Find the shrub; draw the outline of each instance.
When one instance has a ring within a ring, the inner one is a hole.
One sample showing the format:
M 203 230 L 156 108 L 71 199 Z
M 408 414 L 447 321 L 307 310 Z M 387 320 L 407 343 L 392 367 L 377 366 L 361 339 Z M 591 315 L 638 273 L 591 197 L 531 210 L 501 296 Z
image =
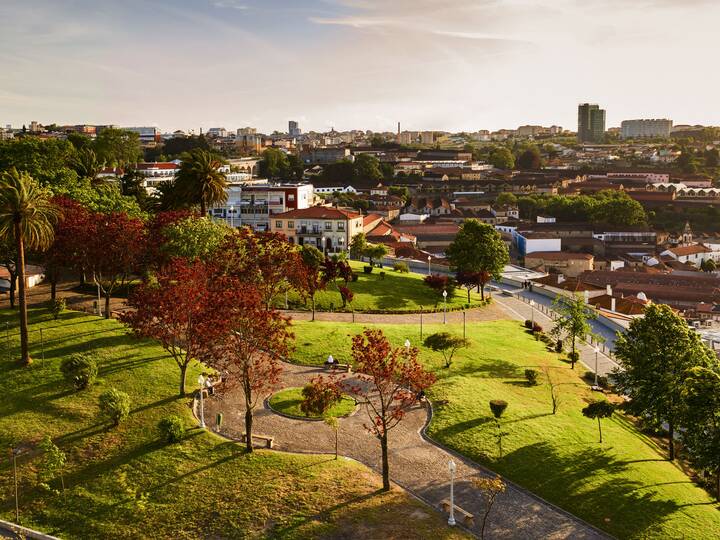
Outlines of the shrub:
M 598 375 L 597 380 L 600 387 L 605 389 L 609 387 L 609 381 L 608 376 Z M 594 372 L 587 370 L 583 376 L 584 379 L 590 384 L 594 384 L 595 378 Z
M 172 443 L 179 442 L 183 437 L 185 433 L 185 428 L 184 423 L 180 417 L 176 415 L 171 415 L 164 418 L 159 422 L 158 427 L 163 436 L 167 442 Z
M 579 356 L 580 358 L 579 352 L 575 351 L 575 352 L 570 351 L 572 352 L 568 353 L 568 358 L 571 362 L 575 362 L 579 361 Z
M 537 381 L 539 373 L 537 370 L 529 368 L 524 370 L 525 377 L 528 383 L 528 384 L 532 386 L 537 385 Z
M 444 275 L 436 274 L 432 274 L 424 277 L 424 283 L 436 292 L 441 299 L 442 297 L 442 293 L 445 289 L 449 298 L 453 296 L 456 286 L 456 281 L 451 277 Z
M 57 320 L 59 316 L 66 308 L 66 299 L 56 299 L 54 300 L 50 300 L 46 302 L 46 306 L 48 310 L 52 316 L 54 320 Z
M 534 333 L 536 333 L 543 332 L 543 328 L 540 324 L 536 323 L 535 322 L 532 329 Z
M 385 277 L 385 273 L 386 272 L 382 271 L 379 273 L 380 279 L 384 279 Z
M 112 388 L 102 393 L 99 397 L 99 406 L 101 415 L 108 420 L 112 421 L 115 426 L 128 417 L 130 412 L 130 399 L 127 393 Z
M 558 353 L 562 353 L 564 348 L 564 345 L 562 340 L 558 339 L 555 346 L 555 351 Z
M 352 282 L 357 282 L 359 278 L 359 275 L 355 273 L 353 273 L 351 279 Z
M 407 273 L 409 272 L 409 268 L 406 262 L 395 262 L 393 266 L 393 270 L 399 273 Z
M 489 403 L 490 408 L 495 418 L 499 419 L 507 408 L 508 404 L 505 400 L 491 400 Z
M 363 267 L 363 272 L 366 274 L 371 274 L 373 270 L 373 266 L 372 266 L 367 265 Z
M 530 320 L 525 320 L 524 324 L 525 328 L 532 330 L 533 326 L 533 322 Z
M 98 370 L 97 365 L 94 359 L 88 355 L 80 353 L 76 353 L 64 358 L 61 363 L 60 369 L 66 382 L 71 385 L 77 390 L 81 390 L 86 388 L 93 384 L 97 376 Z

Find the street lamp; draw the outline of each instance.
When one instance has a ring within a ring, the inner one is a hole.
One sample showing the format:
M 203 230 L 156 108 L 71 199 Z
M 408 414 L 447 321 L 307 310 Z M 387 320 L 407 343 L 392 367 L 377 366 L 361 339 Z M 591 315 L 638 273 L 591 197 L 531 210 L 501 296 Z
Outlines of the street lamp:
M 230 207 L 230 214 L 231 228 L 234 228 L 234 207 L 232 204 Z
M 534 329 L 534 311 L 535 301 L 531 299 L 529 302 L 529 304 L 531 308 L 531 318 L 532 326 Z
M 594 389 L 598 389 L 598 358 L 599 348 L 597 345 L 594 347 L 595 359 L 595 368 L 594 385 Z
M 428 275 L 430 275 L 431 271 L 431 257 L 429 254 L 427 258 L 428 266 Z
M 443 324 L 446 324 L 447 303 L 447 291 L 443 289 L 443 293 L 442 293 L 444 301 L 443 321 Z
M 200 386 L 200 427 L 204 429 L 205 428 L 204 413 L 204 399 L 203 394 L 206 382 L 206 378 L 201 374 L 198 378 L 198 382 Z
M 448 520 L 448 525 L 453 526 L 456 524 L 454 513 L 454 476 L 457 468 L 455 463 L 451 458 L 448 463 L 448 470 L 449 468 L 451 482 L 450 483 L 450 514 Z
M 404 343 L 404 345 L 406 349 L 407 352 L 409 353 L 411 345 L 411 344 L 409 340 L 410 339 L 406 339 Z

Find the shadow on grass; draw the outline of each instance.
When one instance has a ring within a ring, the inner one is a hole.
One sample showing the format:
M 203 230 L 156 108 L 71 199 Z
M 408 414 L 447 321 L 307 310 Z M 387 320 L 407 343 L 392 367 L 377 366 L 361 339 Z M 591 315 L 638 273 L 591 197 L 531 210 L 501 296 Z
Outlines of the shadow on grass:
M 352 498 L 325 509 L 321 512 L 313 515 L 305 516 L 301 519 L 294 521 L 291 525 L 278 529 L 272 530 L 271 538 L 295 538 L 294 534 L 296 530 L 308 523 L 314 521 L 326 522 L 332 513 L 346 509 L 351 505 L 358 504 L 371 499 L 384 493 L 380 488 L 370 493 Z M 353 521 L 352 517 L 347 516 L 346 512 L 342 512 L 342 517 L 349 521 Z
M 615 458 L 607 448 L 586 446 L 580 447 L 571 455 L 561 455 L 548 443 L 536 443 L 513 451 L 501 460 L 503 471 L 513 471 L 512 476 L 533 491 L 621 538 L 646 536 L 681 507 L 678 501 L 663 499 L 661 493 L 643 488 L 652 488 L 643 484 L 641 479 L 635 480 L 629 470 L 628 463 Z

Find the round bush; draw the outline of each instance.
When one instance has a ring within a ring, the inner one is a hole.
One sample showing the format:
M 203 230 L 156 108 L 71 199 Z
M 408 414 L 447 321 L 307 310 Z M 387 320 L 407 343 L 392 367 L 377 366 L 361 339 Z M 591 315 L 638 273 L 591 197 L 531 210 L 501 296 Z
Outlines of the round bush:
M 368 265 L 363 267 L 363 272 L 366 274 L 371 274 L 373 270 L 373 267 Z
M 393 270 L 399 273 L 407 273 L 409 272 L 409 268 L 406 262 L 395 262 L 393 266 Z
M 116 427 L 122 421 L 128 417 L 130 412 L 130 399 L 127 393 L 112 388 L 102 393 L 99 397 L 99 406 L 101 415 L 106 419 L 112 422 Z
M 181 418 L 176 415 L 171 415 L 164 418 L 159 422 L 158 427 L 167 442 L 172 443 L 180 441 L 183 437 L 185 433 L 185 427 Z
M 93 358 L 85 354 L 77 353 L 64 358 L 61 363 L 60 369 L 66 382 L 71 385 L 77 390 L 81 390 L 87 388 L 95 381 L 98 371 L 97 364 Z
M 489 403 L 491 411 L 495 417 L 499 419 L 507 408 L 508 404 L 505 400 L 491 400 Z
M 524 323 L 525 328 L 532 330 L 533 324 L 534 323 L 530 320 L 525 320 Z
M 537 385 L 537 382 L 539 373 L 537 370 L 533 369 L 525 369 L 525 377 L 529 385 Z
M 571 361 L 575 361 L 575 362 L 579 361 L 579 358 L 580 356 L 578 351 L 573 352 L 572 351 L 568 353 L 568 359 Z

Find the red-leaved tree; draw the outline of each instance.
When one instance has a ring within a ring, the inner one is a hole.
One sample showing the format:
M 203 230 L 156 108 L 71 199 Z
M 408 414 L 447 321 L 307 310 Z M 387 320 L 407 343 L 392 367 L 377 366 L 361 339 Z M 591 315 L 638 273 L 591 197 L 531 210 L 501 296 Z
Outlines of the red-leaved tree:
M 393 347 L 380 329 L 365 329 L 362 334 L 354 336 L 352 342 L 352 355 L 356 365 L 358 382 L 348 386 L 347 390 L 358 398 L 359 403 L 364 406 L 370 421 L 365 427 L 380 441 L 382 457 L 383 490 L 389 490 L 388 432 L 400 423 L 409 409 L 418 403 L 421 396 L 435 381 L 435 376 L 423 368 L 418 361 L 418 348 Z
M 142 265 L 146 242 L 145 226 L 141 220 L 129 217 L 126 213 L 96 214 L 91 216 L 88 226 L 76 241 L 84 243 L 85 249 L 83 255 L 85 259 L 82 267 L 91 273 L 94 283 L 98 285 L 105 299 L 105 318 L 110 318 L 110 299 L 112 294 L 124 285 L 134 272 L 138 271 Z
M 477 288 L 482 295 L 482 299 L 484 299 L 484 287 L 491 279 L 490 273 L 485 271 L 478 272 L 458 272 L 456 275 L 456 282 L 467 290 L 467 301 L 470 302 L 470 293 L 473 288 Z
M 222 390 L 239 384 L 244 397 L 245 407 L 246 449 L 252 453 L 253 412 L 258 402 L 277 386 L 282 370 L 281 360 L 288 356 L 293 335 L 289 332 L 290 321 L 275 310 L 267 308 L 258 289 L 252 285 L 243 283 L 236 278 L 228 278 L 218 279 L 219 285 L 228 292 L 229 306 L 225 313 L 230 330 L 217 342 L 210 342 L 203 354 L 204 361 L 221 375 L 223 381 L 218 388 Z
M 186 389 L 186 373 L 191 361 L 199 359 L 210 344 L 220 339 L 229 329 L 226 313 L 228 293 L 219 286 L 212 268 L 201 262 L 189 262 L 183 259 L 176 259 L 156 273 L 153 281 L 147 280 L 135 288 L 129 298 L 127 303 L 134 309 L 121 315 L 120 320 L 130 327 L 137 336 L 157 339 L 174 359 L 180 371 L 179 395 L 184 396 Z
M 302 262 L 292 269 L 291 277 L 291 281 L 294 287 L 305 301 L 310 298 L 312 313 L 312 321 L 315 321 L 315 296 L 317 292 L 326 288 L 327 282 L 322 271 L 324 262 L 324 256 L 320 250 L 310 244 L 304 244 L 300 252 L 300 261 Z

